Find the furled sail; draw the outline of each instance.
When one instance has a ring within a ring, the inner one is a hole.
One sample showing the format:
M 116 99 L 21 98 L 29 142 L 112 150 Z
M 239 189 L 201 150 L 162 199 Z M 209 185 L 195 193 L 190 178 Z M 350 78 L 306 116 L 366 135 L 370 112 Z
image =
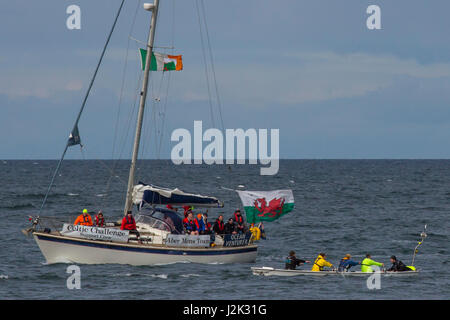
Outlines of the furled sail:
M 139 184 L 134 186 L 133 191 L 133 204 L 140 206 L 145 203 L 154 204 L 167 204 L 179 206 L 211 207 L 223 207 L 223 203 L 216 198 L 215 197 L 205 196 L 197 194 L 186 193 L 177 188 L 171 189 L 163 188 L 145 184 L 139 181 Z

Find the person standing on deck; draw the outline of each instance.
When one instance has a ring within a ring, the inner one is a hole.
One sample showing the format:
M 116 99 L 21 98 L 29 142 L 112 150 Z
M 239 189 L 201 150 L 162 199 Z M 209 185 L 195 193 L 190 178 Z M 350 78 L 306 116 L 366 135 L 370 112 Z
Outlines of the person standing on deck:
M 370 254 L 366 254 L 366 258 L 361 262 L 361 272 L 374 272 L 374 270 L 369 266 L 376 265 L 374 266 L 384 267 L 384 263 L 380 263 L 375 261 L 371 259 L 371 255 Z
M 91 217 L 88 213 L 88 209 L 84 209 L 82 214 L 78 216 L 74 223 L 74 225 L 78 225 L 79 224 L 85 226 L 93 226 L 92 218 Z

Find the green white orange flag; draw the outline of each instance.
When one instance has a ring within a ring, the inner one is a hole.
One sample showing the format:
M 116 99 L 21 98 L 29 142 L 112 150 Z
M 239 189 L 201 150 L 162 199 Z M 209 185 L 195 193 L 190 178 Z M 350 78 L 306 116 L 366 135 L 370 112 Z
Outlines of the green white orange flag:
M 279 218 L 285 214 L 293 210 L 294 206 L 294 199 L 292 190 L 288 189 L 288 190 L 258 191 L 242 191 L 236 190 L 242 202 L 246 215 L 247 223 L 256 223 L 262 221 L 273 221 Z
M 152 52 L 151 62 L 150 67 L 150 71 L 179 71 L 183 69 L 182 59 L 182 55 L 168 55 L 155 52 Z M 140 50 L 142 70 L 145 70 L 145 65 L 147 53 L 147 50 L 143 49 L 138 49 Z

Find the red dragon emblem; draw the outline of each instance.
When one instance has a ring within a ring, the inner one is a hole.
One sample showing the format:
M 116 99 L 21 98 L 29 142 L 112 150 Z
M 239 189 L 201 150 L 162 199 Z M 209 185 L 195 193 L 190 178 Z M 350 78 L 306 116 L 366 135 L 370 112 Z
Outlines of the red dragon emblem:
M 258 215 L 260 217 L 266 217 L 273 218 L 281 214 L 283 210 L 283 207 L 285 200 L 284 198 L 278 198 L 280 199 L 275 198 L 271 200 L 270 201 L 268 205 L 265 198 L 259 198 L 254 201 L 254 205 L 256 209 L 260 212 Z

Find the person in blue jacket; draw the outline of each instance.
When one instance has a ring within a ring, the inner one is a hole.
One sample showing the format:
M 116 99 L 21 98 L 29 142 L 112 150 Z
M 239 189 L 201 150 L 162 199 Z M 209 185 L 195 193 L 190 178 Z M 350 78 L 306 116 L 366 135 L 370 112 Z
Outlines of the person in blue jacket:
M 203 234 L 205 231 L 205 224 L 203 220 L 203 216 L 200 212 L 197 216 L 195 223 L 196 223 L 197 230 L 198 230 L 200 234 Z
M 350 268 L 359 264 L 361 263 L 359 262 L 353 261 L 350 254 L 346 254 L 346 256 L 345 257 L 341 259 L 338 269 L 339 272 L 347 272 Z

